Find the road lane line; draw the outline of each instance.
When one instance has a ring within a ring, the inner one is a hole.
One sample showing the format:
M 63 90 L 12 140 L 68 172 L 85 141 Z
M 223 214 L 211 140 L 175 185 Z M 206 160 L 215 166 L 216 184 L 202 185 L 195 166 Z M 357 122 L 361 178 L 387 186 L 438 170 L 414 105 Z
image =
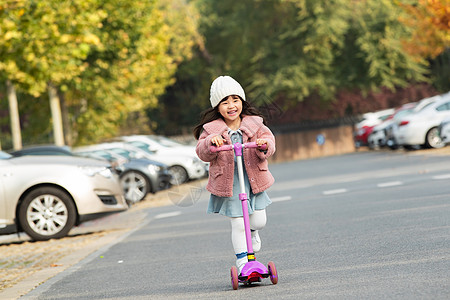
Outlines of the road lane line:
M 382 187 L 387 187 L 398 186 L 403 184 L 403 182 L 399 181 L 391 181 L 393 182 L 389 182 L 381 183 L 377 184 L 377 187 L 384 188 Z
M 323 191 L 323 194 L 326 195 L 330 195 L 343 193 L 347 192 L 347 189 L 337 189 L 333 190 Z
M 271 198 L 272 203 L 273 202 L 279 202 L 292 200 L 292 197 L 290 196 L 281 196 L 283 197 L 279 197 Z
M 181 214 L 181 211 L 176 211 L 174 212 L 164 213 L 156 215 L 154 218 L 157 219 L 167 218 L 177 216 Z
M 432 177 L 433 179 L 438 180 L 446 179 L 450 179 L 450 174 L 445 174 L 441 175 L 437 175 Z

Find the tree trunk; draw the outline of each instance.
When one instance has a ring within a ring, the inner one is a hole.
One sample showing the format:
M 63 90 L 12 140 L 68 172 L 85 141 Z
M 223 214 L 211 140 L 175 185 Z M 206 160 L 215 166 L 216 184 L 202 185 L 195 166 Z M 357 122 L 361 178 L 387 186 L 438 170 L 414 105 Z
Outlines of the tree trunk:
M 48 83 L 48 89 L 50 105 L 53 123 L 53 127 L 54 141 L 57 146 L 64 146 L 64 138 L 62 121 L 60 105 L 60 101 L 56 89 L 52 83 Z
M 11 128 L 13 147 L 14 150 L 18 150 L 22 149 L 22 141 L 20 123 L 19 113 L 18 108 L 16 91 L 13 83 L 9 80 L 6 81 L 7 89 L 7 93 L 9 105 L 10 118 Z
M 65 95 L 63 93 L 59 93 L 60 102 L 62 118 L 64 133 L 65 141 L 68 146 L 72 146 L 73 144 L 73 133 L 71 124 L 71 120 L 68 109 L 65 99 Z

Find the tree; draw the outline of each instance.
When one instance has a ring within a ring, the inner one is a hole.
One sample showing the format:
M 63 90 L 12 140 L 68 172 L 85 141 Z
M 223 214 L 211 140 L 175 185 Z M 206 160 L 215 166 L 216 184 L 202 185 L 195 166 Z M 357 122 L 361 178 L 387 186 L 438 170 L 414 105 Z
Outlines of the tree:
M 409 38 L 402 40 L 404 50 L 414 57 L 422 58 L 426 58 L 430 61 L 431 79 L 434 85 L 442 92 L 447 92 L 450 88 L 450 8 L 448 0 L 416 0 L 413 5 L 408 2 L 398 4 L 405 10 L 406 15 L 398 19 L 406 26 L 410 28 L 412 34 Z
M 204 48 L 197 47 L 197 55 L 188 62 L 183 63 L 177 74 L 177 83 L 169 88 L 165 98 L 171 104 L 149 112 L 152 117 L 165 116 L 161 121 L 166 123 L 173 131 L 180 120 L 186 125 L 195 123 L 200 110 L 208 106 L 209 85 L 216 76 L 226 74 L 233 76 L 244 86 L 249 99 L 258 105 L 276 102 L 285 110 L 311 96 L 319 106 L 334 101 L 339 91 L 357 89 L 365 93 L 386 87 L 392 90 L 416 82 L 427 81 L 427 62 L 422 58 L 410 55 L 404 51 L 401 41 L 411 36 L 410 29 L 400 22 L 398 17 L 406 12 L 390 0 L 375 0 L 355 1 L 339 0 L 327 1 L 323 0 L 219 1 L 197 0 L 196 4 L 201 14 L 199 30 L 204 37 Z M 179 113 L 172 108 L 187 102 L 183 99 L 189 99 L 190 106 Z M 166 118 L 176 115 L 170 126 Z
M 434 58 L 441 54 L 444 50 L 450 46 L 450 8 L 448 0 L 418 0 L 413 4 L 399 2 L 399 5 L 406 11 L 407 15 L 400 17 L 399 20 L 412 29 L 413 33 L 409 38 L 403 40 L 405 50 L 412 55 L 416 56 Z
M 107 15 L 98 31 L 102 47 L 94 49 L 85 60 L 88 67 L 78 79 L 70 84 L 65 98 L 70 107 L 77 133 L 76 143 L 83 144 L 116 136 L 126 124 L 131 124 L 126 132 L 130 132 L 136 124 L 151 123 L 143 113 L 146 108 L 158 106 L 158 96 L 163 94 L 167 86 L 174 83 L 174 74 L 179 64 L 192 53 L 192 47 L 199 38 L 195 25 L 195 12 L 189 4 L 180 0 L 146 1 L 141 2 L 116 0 L 108 2 L 102 7 Z
M 99 25 L 102 17 L 101 10 L 97 10 L 98 0 L 76 0 L 74 1 L 2 1 L 0 6 L 1 20 L 5 31 L 0 40 L 0 53 L 1 57 L 0 70 L 4 71 L 4 76 L 23 90 L 35 96 L 40 96 L 48 87 L 53 118 L 55 142 L 60 145 L 64 144 L 62 133 L 62 127 L 60 113 L 58 108 L 59 100 L 56 91 L 57 86 L 77 76 L 84 70 L 83 59 L 87 56 L 91 45 L 96 45 L 100 40 L 90 31 Z

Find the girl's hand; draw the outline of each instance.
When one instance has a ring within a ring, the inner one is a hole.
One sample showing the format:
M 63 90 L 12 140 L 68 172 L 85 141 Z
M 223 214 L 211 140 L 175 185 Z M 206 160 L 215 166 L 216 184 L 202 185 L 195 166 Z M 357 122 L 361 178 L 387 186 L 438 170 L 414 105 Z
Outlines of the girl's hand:
M 217 146 L 218 147 L 222 146 L 224 144 L 225 140 L 220 136 L 216 136 L 212 138 L 211 141 L 212 144 Z
M 258 139 L 257 138 L 256 143 L 258 146 L 259 147 L 263 147 L 261 146 L 266 145 L 267 148 L 267 141 L 263 139 Z

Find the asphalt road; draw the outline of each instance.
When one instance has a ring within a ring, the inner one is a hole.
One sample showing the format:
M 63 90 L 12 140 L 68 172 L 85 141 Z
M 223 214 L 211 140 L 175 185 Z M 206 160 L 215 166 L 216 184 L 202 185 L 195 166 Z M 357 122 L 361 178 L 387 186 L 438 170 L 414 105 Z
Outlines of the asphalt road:
M 407 155 L 394 152 L 361 152 L 342 156 L 270 165 L 277 182 L 268 192 L 274 203 L 268 209 L 268 224 L 261 233 L 262 249 L 256 259 L 265 264 L 271 260 L 275 262 L 279 275 L 279 283 L 273 286 L 268 278 L 250 287 L 242 286 L 235 292 L 231 287 L 229 271 L 235 260 L 231 246 L 229 221 L 225 217 L 205 214 L 209 194 L 193 184 L 191 192 L 177 205 L 148 209 L 143 223 L 114 244 L 99 250 L 77 264 L 44 283 L 20 299 L 313 299 L 448 299 L 450 292 L 450 156 Z

